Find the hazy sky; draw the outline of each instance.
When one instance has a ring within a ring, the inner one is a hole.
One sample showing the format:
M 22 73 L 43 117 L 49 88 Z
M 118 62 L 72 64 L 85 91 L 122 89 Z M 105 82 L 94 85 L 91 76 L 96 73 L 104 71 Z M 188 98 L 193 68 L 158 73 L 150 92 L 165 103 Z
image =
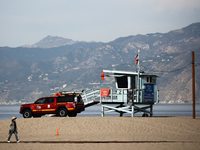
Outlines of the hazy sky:
M 107 42 L 112 41 L 119 37 L 123 37 L 131 35 L 143 34 L 159 32 L 166 33 L 173 30 L 182 28 L 196 22 L 200 22 L 200 0 L 0 0 L 0 46 L 6 46 L 15 47 L 28 44 L 31 45 L 39 41 L 48 35 L 58 36 L 74 40 L 85 41 L 97 41 Z

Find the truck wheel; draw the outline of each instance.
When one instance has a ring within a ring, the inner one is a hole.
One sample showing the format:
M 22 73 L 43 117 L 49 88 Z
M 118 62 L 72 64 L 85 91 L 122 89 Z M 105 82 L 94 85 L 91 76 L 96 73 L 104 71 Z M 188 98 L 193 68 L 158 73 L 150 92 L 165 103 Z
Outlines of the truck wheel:
M 26 118 L 31 118 L 32 114 L 33 113 L 29 110 L 27 109 L 23 111 L 23 117 Z
M 77 113 L 75 112 L 72 112 L 68 113 L 68 116 L 71 117 L 76 117 L 77 115 Z
M 67 110 L 64 108 L 62 108 L 58 110 L 58 115 L 61 117 L 66 117 L 67 115 Z

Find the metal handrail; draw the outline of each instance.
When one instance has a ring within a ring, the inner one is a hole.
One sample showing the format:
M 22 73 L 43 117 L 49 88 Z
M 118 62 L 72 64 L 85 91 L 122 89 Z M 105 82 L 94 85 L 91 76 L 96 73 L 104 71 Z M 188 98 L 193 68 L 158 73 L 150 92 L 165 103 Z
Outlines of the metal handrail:
M 86 105 L 90 103 L 93 103 L 95 99 L 100 98 L 100 89 L 96 90 L 92 90 L 84 91 L 82 97 L 82 99 L 85 104 Z

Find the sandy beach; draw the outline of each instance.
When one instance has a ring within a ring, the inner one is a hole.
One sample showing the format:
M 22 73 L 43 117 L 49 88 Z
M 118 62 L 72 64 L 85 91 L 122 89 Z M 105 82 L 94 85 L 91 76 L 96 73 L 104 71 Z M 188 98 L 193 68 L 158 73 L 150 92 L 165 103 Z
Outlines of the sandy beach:
M 146 149 L 151 150 L 155 149 L 186 150 L 196 150 L 200 148 L 200 118 L 193 119 L 192 117 L 149 117 L 145 118 L 141 117 L 79 117 L 72 118 L 66 117 L 63 118 L 59 117 L 44 117 L 42 118 L 18 119 L 17 118 L 18 136 L 21 142 L 16 144 L 14 133 L 11 138 L 11 143 L 7 143 L 8 133 L 11 120 L 1 120 L 0 123 L 1 126 L 0 131 L 0 150 L 13 149 L 41 149 L 45 150 L 50 149 L 82 149 L 80 150 L 89 149 L 94 150 L 103 149 L 142 149 L 142 150 Z M 58 128 L 59 135 L 55 135 Z

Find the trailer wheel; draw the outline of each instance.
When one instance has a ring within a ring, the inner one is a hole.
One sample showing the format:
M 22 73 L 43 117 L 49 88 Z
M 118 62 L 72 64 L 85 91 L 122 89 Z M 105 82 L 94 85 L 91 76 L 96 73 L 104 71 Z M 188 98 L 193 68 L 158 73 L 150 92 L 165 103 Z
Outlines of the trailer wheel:
M 33 115 L 34 118 L 37 118 L 43 116 L 39 114 L 40 115 Z
M 77 112 L 71 112 L 67 114 L 69 115 L 67 116 L 72 117 L 76 117 L 77 116 Z
M 27 109 L 23 111 L 23 117 L 26 118 L 31 118 L 32 116 L 32 112 L 28 109 Z
M 58 110 L 58 115 L 61 117 L 66 117 L 67 115 L 67 110 L 64 108 L 62 108 Z

